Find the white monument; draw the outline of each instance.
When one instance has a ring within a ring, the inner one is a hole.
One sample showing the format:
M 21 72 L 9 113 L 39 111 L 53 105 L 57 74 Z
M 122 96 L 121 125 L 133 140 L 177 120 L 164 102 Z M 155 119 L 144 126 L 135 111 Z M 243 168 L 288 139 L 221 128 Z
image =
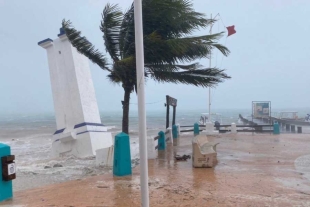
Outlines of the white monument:
M 107 148 L 113 146 L 111 133 L 107 132 L 107 128 L 101 122 L 94 89 L 89 66 L 88 59 L 77 51 L 71 44 L 62 28 L 56 40 L 46 39 L 37 43 L 47 51 L 49 69 L 54 105 L 57 129 L 53 136 L 52 153 L 54 156 L 58 156 L 70 154 L 80 157 L 85 157 L 95 155 L 97 149 Z

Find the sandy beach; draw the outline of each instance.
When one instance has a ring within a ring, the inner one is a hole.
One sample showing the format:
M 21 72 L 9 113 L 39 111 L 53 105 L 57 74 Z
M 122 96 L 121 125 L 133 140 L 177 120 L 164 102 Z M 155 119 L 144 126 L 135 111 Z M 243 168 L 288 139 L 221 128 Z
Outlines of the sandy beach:
M 209 137 L 210 140 L 218 142 L 218 164 L 213 168 L 192 168 L 192 161 L 174 161 L 174 154 L 191 154 L 191 136 L 187 135 L 183 136 L 165 151 L 159 151 L 157 160 L 149 160 L 149 171 L 150 205 L 155 206 L 270 206 L 310 206 L 310 154 L 309 135 L 284 134 L 278 135 L 255 135 L 238 133 L 238 135 L 223 134 L 216 137 Z M 28 190 L 15 191 L 14 199 L 1 204 L 5 206 L 69 206 L 75 207 L 82 206 L 140 206 L 139 167 L 134 167 L 132 176 L 122 177 L 113 177 L 111 172 L 101 175 L 88 176 L 83 178 L 51 185 L 46 185 Z

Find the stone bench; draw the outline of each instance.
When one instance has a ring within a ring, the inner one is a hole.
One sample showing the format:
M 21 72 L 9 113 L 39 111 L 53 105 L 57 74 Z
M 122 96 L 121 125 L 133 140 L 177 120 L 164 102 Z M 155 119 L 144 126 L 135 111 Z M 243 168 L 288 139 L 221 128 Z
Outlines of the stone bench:
M 192 142 L 192 148 L 193 152 L 192 155 L 193 167 L 213 167 L 216 160 L 217 155 L 216 148 L 217 144 L 219 144 L 220 143 L 209 142 L 206 136 L 207 135 L 199 135 L 195 137 L 194 138 Z

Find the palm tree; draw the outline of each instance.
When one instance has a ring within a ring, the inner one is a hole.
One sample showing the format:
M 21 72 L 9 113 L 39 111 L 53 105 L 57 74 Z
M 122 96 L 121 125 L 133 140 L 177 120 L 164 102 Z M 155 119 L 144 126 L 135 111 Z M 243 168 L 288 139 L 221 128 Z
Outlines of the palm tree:
M 192 3 L 188 0 L 143 0 L 142 6 L 143 10 L 144 43 L 145 63 L 145 77 L 163 83 L 167 82 L 187 84 L 204 87 L 212 87 L 226 79 L 230 78 L 223 70 L 215 68 L 205 68 L 198 63 L 192 63 L 198 59 L 210 57 L 211 49 L 216 48 L 227 57 L 229 50 L 216 42 L 223 34 L 219 33 L 211 35 L 191 36 L 194 31 L 201 28 L 206 28 L 216 21 L 205 18 L 204 14 L 195 12 L 192 7 Z M 112 60 L 112 64 L 110 64 L 106 56 L 93 46 L 91 42 L 72 26 L 71 21 L 63 20 L 62 25 L 69 40 L 76 49 L 90 59 L 93 63 L 97 64 L 100 68 L 109 72 L 108 77 L 111 82 L 121 84 L 124 90 L 122 131 L 128 134 L 130 94 L 136 90 L 136 70 L 134 24 L 134 8 L 133 4 L 124 14 L 118 5 L 107 4 L 103 10 L 100 30 L 102 30 L 105 47 Z

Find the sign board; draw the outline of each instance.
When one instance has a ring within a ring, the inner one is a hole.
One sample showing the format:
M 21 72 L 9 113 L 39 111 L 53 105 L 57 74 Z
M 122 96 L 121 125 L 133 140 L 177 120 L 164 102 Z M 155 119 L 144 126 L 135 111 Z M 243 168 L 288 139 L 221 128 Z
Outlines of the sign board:
M 173 106 L 173 116 L 172 125 L 175 125 L 176 111 L 177 103 L 177 99 L 174 98 L 167 95 L 166 96 L 166 100 L 165 107 L 167 108 L 166 117 L 166 128 L 169 128 L 169 106 Z
M 15 156 L 13 155 L 10 155 L 2 157 L 1 156 L 2 173 L 2 180 L 5 181 L 10 181 L 16 178 L 16 166 L 14 160 L 15 160 Z M 0 196 L 1 198 L 1 194 L 0 192 Z
M 169 96 L 168 99 L 168 103 L 166 104 L 173 106 L 177 106 L 177 99 L 173 98 Z
M 253 112 L 253 118 L 266 118 L 270 116 L 271 115 L 270 111 L 271 113 L 271 102 L 265 101 L 267 102 L 253 102 L 252 108 Z

